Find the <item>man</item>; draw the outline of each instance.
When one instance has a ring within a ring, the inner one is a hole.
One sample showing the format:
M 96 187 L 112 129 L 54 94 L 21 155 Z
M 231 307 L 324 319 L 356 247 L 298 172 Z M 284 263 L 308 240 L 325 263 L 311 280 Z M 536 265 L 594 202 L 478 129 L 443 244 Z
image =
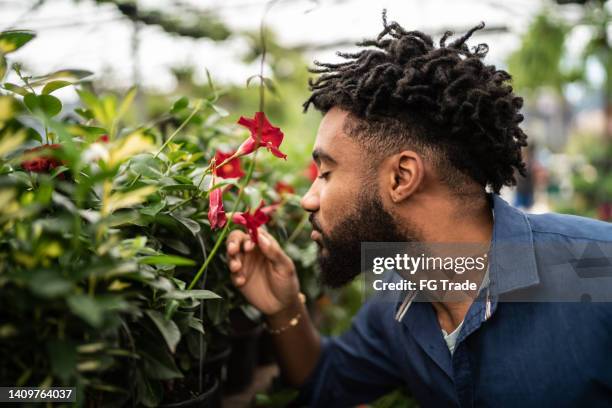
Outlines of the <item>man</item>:
M 607 250 L 612 242 L 612 225 L 582 218 L 553 214 L 532 216 L 511 207 L 498 196 L 501 186 L 515 184 L 514 171 L 525 174 L 520 149 L 526 145 L 526 136 L 520 128 L 522 99 L 513 94 L 507 73 L 483 62 L 488 47 L 483 44 L 468 49 L 466 41 L 481 25 L 446 45 L 451 33 L 446 33 L 436 47 L 430 37 L 420 32 L 407 31 L 394 22 L 388 24 L 383 13 L 384 29 L 378 37 L 360 45 L 373 47 L 354 54 L 338 53 L 347 61 L 335 64 L 316 63 L 321 76 L 311 84 L 312 94 L 307 103 L 324 113 L 312 153 L 320 173 L 301 202 L 313 225 L 312 239 L 318 243 L 322 282 L 334 288 L 347 283 L 360 272 L 360 244 L 364 242 L 477 243 L 492 249 L 487 272 L 477 276 L 480 289 L 472 300 L 417 302 L 412 290 L 396 303 L 368 301 L 355 318 L 351 330 L 335 340 L 319 337 L 299 296 L 299 285 L 292 262 L 272 236 L 262 229 L 257 247 L 242 231 L 232 231 L 226 243 L 233 282 L 247 299 L 266 316 L 268 328 L 274 337 L 282 373 L 288 382 L 301 388 L 300 402 L 307 406 L 327 407 L 352 406 L 373 400 L 398 387 L 405 387 L 423 407 L 612 406 L 612 307 L 606 302 L 571 302 L 573 293 L 564 292 L 570 285 L 557 285 L 557 278 L 583 272 L 578 244 L 597 245 Z

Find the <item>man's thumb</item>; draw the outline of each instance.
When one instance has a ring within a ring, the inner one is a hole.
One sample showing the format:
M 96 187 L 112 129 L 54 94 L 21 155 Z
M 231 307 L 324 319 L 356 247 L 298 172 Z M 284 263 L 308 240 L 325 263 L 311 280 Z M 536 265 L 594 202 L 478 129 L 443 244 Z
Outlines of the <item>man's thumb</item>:
M 275 243 L 270 236 L 267 235 L 267 233 L 260 229 L 258 239 L 258 245 L 265 257 L 271 261 L 276 262 L 280 262 L 282 254 L 280 248 Z

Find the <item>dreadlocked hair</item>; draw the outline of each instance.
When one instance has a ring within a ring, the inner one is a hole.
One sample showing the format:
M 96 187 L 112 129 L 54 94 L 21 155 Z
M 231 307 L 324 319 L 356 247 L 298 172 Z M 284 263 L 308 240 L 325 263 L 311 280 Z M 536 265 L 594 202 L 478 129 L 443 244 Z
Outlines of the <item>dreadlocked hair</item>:
M 510 85 L 511 76 L 505 71 L 482 62 L 488 51 L 487 44 L 480 44 L 470 49 L 466 43 L 473 33 L 485 27 L 483 22 L 447 45 L 453 33 L 447 32 L 442 36 L 437 47 L 430 36 L 418 31 L 407 31 L 396 22 L 387 22 L 386 10 L 383 10 L 383 29 L 376 39 L 364 40 L 356 45 L 367 48 L 355 53 L 336 53 L 346 61 L 338 63 L 324 63 L 315 61 L 311 73 L 320 74 L 316 80 L 309 79 L 311 95 L 303 106 L 306 112 L 311 104 L 318 110 L 324 113 L 335 107 L 348 111 L 350 120 L 345 121 L 345 133 L 361 140 L 367 149 L 382 154 L 392 154 L 409 145 L 433 161 L 442 179 L 455 187 L 471 180 L 498 193 L 503 185 L 516 185 L 515 171 L 524 176 L 526 171 L 521 154 L 521 147 L 527 146 L 526 135 L 519 126 L 524 117 L 519 111 L 523 104 L 522 98 L 515 96 Z

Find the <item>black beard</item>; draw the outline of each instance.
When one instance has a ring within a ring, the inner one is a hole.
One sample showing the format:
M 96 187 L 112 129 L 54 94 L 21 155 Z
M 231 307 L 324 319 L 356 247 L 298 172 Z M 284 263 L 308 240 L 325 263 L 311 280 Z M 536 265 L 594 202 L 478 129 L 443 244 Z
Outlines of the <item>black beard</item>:
M 398 242 L 415 241 L 414 237 L 402 232 L 391 214 L 386 211 L 378 194 L 370 198 L 365 192 L 359 199 L 359 207 L 345 218 L 329 235 L 324 234 L 312 216 L 313 228 L 321 233 L 322 246 L 319 244 L 319 254 L 318 259 L 321 272 L 320 280 L 322 284 L 332 288 L 338 288 L 352 281 L 361 271 L 361 242 Z

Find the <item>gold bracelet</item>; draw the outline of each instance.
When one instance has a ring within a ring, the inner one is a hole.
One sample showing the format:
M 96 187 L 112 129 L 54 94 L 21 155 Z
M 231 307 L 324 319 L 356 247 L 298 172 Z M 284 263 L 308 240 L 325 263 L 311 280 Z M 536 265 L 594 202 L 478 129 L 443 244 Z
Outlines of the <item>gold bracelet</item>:
M 268 323 L 264 321 L 264 327 L 267 332 L 274 335 L 278 335 L 291 328 L 297 326 L 302 317 L 302 313 L 298 311 L 298 314 L 289 320 L 288 324 L 279 328 L 274 329 L 269 327 Z M 301 303 L 304 304 L 306 299 L 304 294 L 300 292 L 298 296 Z

